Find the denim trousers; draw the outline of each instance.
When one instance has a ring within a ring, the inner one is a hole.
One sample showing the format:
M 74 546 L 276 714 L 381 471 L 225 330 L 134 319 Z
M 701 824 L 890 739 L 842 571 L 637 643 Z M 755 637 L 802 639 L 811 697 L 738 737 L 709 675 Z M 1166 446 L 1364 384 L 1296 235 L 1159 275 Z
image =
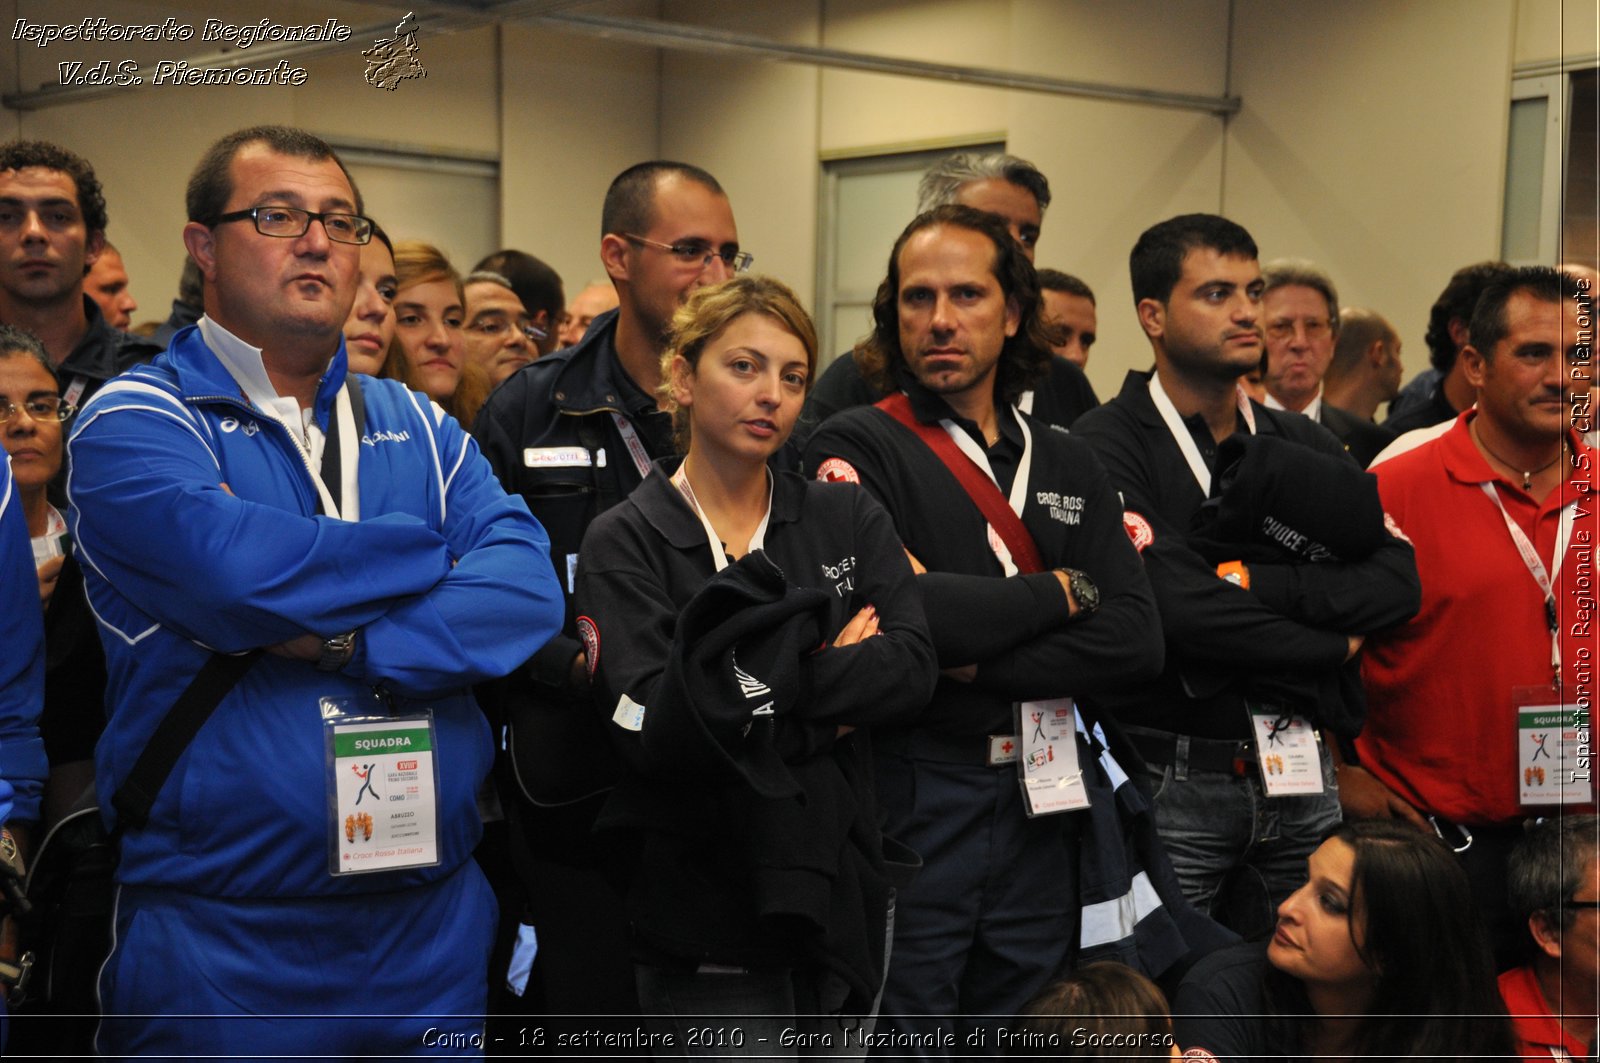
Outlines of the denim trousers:
M 1249 940 L 1266 936 L 1275 924 L 1277 906 L 1308 880 L 1307 858 L 1341 821 L 1336 778 L 1326 747 L 1319 747 L 1325 791 L 1319 795 L 1267 797 L 1254 763 L 1242 774 L 1196 769 L 1184 762 L 1148 767 L 1158 832 L 1170 857 L 1185 897 L 1201 910 Z

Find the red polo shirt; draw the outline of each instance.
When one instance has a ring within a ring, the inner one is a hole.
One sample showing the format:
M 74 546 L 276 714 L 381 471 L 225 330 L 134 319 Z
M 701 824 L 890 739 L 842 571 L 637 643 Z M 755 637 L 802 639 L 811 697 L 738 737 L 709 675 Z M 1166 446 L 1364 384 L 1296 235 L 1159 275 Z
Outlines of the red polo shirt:
M 1548 568 L 1554 555 L 1563 506 L 1576 503 L 1573 531 L 1555 583 L 1565 701 L 1594 698 L 1596 652 L 1596 482 L 1600 477 L 1596 453 L 1571 435 L 1571 476 L 1539 504 L 1492 470 L 1468 435 L 1469 410 L 1442 436 L 1375 468 L 1385 510 L 1415 547 L 1423 594 L 1420 612 L 1410 622 L 1367 639 L 1362 671 L 1368 699 L 1368 720 L 1357 746 L 1362 764 L 1403 798 L 1424 811 L 1472 825 L 1505 823 L 1519 818 L 1514 688 L 1551 682 L 1551 642 L 1542 594 L 1516 548 L 1500 512 L 1480 484 L 1494 482 L 1507 513 L 1521 527 Z
M 1563 1050 L 1575 1061 L 1586 1057 L 1587 1045 L 1569 1036 L 1551 1011 L 1531 965 L 1506 971 L 1499 976 L 1498 983 L 1500 993 L 1513 1022 L 1523 1058 L 1535 1060 L 1567 1058 L 1557 1052 Z

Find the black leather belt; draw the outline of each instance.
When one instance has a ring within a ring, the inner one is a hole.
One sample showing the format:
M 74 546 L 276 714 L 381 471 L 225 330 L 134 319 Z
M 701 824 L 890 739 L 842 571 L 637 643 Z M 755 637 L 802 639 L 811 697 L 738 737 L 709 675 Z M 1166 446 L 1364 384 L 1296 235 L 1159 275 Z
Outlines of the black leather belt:
M 1240 777 L 1252 775 L 1255 771 L 1255 743 L 1249 740 L 1222 740 L 1179 735 L 1142 728 L 1125 727 L 1131 743 L 1147 763 L 1156 767 L 1177 764 L 1180 739 L 1188 738 L 1187 764 L 1190 769 L 1224 773 Z
M 1014 770 L 1017 753 L 1014 749 L 1005 749 L 1007 742 L 1020 746 L 1013 735 L 961 736 L 949 735 L 924 729 L 882 730 L 873 733 L 874 750 L 921 760 Z

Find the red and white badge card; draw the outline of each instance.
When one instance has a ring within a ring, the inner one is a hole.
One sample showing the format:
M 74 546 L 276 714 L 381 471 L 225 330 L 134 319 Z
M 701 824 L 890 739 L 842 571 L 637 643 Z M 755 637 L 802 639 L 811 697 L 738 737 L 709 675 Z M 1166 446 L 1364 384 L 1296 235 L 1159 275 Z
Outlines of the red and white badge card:
M 1078 761 L 1074 703 L 1070 697 L 1019 703 L 1016 709 L 1018 735 L 1021 745 L 1018 769 L 1027 814 L 1032 817 L 1085 808 L 1090 805 Z

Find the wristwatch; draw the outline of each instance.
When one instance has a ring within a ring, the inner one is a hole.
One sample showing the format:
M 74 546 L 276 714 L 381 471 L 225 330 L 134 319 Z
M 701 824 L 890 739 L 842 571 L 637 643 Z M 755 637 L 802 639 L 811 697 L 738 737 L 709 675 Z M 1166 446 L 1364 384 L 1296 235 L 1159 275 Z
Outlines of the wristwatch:
M 318 670 L 330 672 L 341 670 L 350 660 L 354 653 L 358 631 L 352 631 L 331 637 L 323 642 L 321 652 L 316 666 Z
M 1065 569 L 1068 579 L 1068 586 L 1079 608 L 1075 618 L 1083 618 L 1095 612 L 1100 604 L 1100 591 L 1093 581 L 1084 571 L 1073 569 Z

